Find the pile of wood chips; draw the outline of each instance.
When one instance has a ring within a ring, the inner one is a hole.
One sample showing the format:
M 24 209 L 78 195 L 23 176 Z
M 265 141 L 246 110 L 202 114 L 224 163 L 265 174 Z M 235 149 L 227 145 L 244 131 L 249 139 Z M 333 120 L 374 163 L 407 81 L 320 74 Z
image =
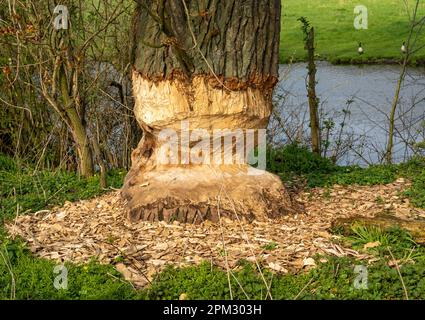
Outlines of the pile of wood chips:
M 31 215 L 19 216 L 7 226 L 10 237 L 21 236 L 26 240 L 33 253 L 39 257 L 61 261 L 71 261 L 75 263 L 84 263 L 95 257 L 99 262 L 116 264 L 116 268 L 130 281 L 136 286 L 146 286 L 166 265 L 185 266 L 208 261 L 215 265 L 232 269 L 236 268 L 240 259 L 257 262 L 279 273 L 298 272 L 303 269 L 314 268 L 317 262 L 312 258 L 317 254 L 328 254 L 338 256 L 354 256 L 360 259 L 371 259 L 369 256 L 336 244 L 335 237 L 328 231 L 334 219 L 359 215 L 368 217 L 372 217 L 384 211 L 390 212 L 399 217 L 408 218 L 415 216 L 425 217 L 425 211 L 416 209 L 410 206 L 408 200 L 400 196 L 400 192 L 406 189 L 409 183 L 402 178 L 391 184 L 378 186 L 335 186 L 331 189 L 315 189 L 299 194 L 298 199 L 305 206 L 305 213 L 289 216 L 267 222 L 241 222 L 223 219 L 219 225 L 207 221 L 200 225 L 167 224 L 163 222 L 140 222 L 132 225 L 126 218 L 119 192 L 112 192 L 98 198 L 66 204 L 50 211 L 42 211 Z

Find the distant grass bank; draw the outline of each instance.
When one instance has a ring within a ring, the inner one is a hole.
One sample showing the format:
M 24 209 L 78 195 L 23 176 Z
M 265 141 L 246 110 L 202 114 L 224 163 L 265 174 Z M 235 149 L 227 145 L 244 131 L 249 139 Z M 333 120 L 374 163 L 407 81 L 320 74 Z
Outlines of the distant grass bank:
M 400 50 L 402 44 L 408 36 L 409 30 L 409 23 L 403 0 L 364 0 L 360 2 L 353 0 L 307 0 L 303 1 L 295 0 L 283 0 L 281 41 L 280 56 L 281 62 L 298 61 L 305 61 L 305 52 L 303 42 L 303 36 L 300 22 L 296 20 L 302 16 L 306 17 L 316 29 L 316 48 L 319 59 L 324 59 L 336 64 L 381 63 L 394 63 L 400 61 L 402 57 Z M 355 30 L 354 25 L 354 8 L 360 4 L 368 7 L 368 30 Z M 412 58 L 412 64 L 425 64 L 425 47 Z M 362 56 L 358 56 L 357 49 L 360 41 L 366 51 Z M 419 46 L 425 44 L 425 29 L 418 41 Z M 420 17 L 425 15 L 425 3 L 421 3 L 419 13 Z M 415 0 L 407 0 L 412 8 Z

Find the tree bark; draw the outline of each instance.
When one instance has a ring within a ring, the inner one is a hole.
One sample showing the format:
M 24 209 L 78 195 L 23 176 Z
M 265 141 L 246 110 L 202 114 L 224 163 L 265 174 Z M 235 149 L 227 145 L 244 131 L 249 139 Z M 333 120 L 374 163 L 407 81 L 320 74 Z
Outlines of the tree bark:
M 72 106 L 73 102 L 69 94 L 69 90 L 67 80 L 64 69 L 63 68 L 60 76 L 61 94 L 65 108 L 66 115 L 69 120 L 69 124 L 71 128 L 73 138 L 76 145 L 78 156 L 79 162 L 79 166 L 80 174 L 84 177 L 89 177 L 93 176 L 94 172 L 93 161 L 93 157 L 92 152 L 90 148 L 90 143 L 85 126 L 77 111 L 76 107 Z
M 232 139 L 231 150 L 237 149 L 237 137 L 234 143 L 232 133 L 242 129 L 242 143 L 247 147 L 247 131 L 267 128 L 272 107 L 272 93 L 278 78 L 281 0 L 169 0 L 149 1 L 139 0 L 134 18 L 133 71 L 133 88 L 135 99 L 135 116 L 144 132 L 144 137 L 132 156 L 132 167 L 126 179 L 122 193 L 127 202 L 130 220 L 159 220 L 198 223 L 206 219 L 217 221 L 222 217 L 253 219 L 276 217 L 292 210 L 292 203 L 279 178 L 262 170 L 251 170 L 247 163 L 234 162 L 224 164 L 216 161 L 213 154 L 219 144 L 220 157 L 226 152 L 220 143 L 227 138 Z M 164 164 L 160 161 L 164 144 L 160 137 L 164 129 L 173 130 L 180 139 L 176 151 L 170 152 L 179 159 L 178 164 Z M 193 164 L 194 141 L 187 137 L 201 131 L 212 136 L 207 149 L 200 152 L 204 164 Z M 212 132 L 228 129 L 225 137 L 216 138 Z
M 308 54 L 308 86 L 307 84 L 308 94 L 309 109 L 310 121 L 311 135 L 312 151 L 316 154 L 321 155 L 321 144 L 319 120 L 318 107 L 318 99 L 316 93 L 316 74 L 317 70 L 315 62 L 315 35 L 314 28 L 310 28 L 308 32 L 306 43 L 306 47 Z

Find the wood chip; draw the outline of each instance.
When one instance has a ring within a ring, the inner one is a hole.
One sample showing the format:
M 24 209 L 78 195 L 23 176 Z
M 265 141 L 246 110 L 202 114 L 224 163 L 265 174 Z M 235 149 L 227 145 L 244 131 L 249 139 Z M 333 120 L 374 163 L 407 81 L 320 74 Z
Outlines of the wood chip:
M 371 259 L 371 257 L 335 243 L 336 237 L 329 232 L 332 222 L 338 218 L 358 216 L 373 217 L 384 210 L 384 204 L 389 204 L 393 215 L 405 218 L 425 217 L 425 211 L 410 207 L 409 201 L 400 196 L 400 191 L 411 185 L 408 181 L 400 179 L 391 184 L 375 186 L 334 186 L 331 190 L 332 197 L 324 197 L 326 189 L 317 188 L 298 195 L 299 201 L 303 202 L 306 212 L 301 214 L 284 216 L 276 220 L 247 222 L 235 222 L 223 219 L 222 226 L 207 221 L 199 225 L 168 224 L 164 222 L 139 222 L 133 225 L 126 219 L 125 206 L 118 190 L 94 199 L 71 203 L 67 202 L 64 206 L 26 216 L 20 216 L 6 224 L 10 237 L 20 236 L 26 240 L 30 249 L 36 256 L 56 260 L 62 259 L 76 263 L 88 263 L 93 257 L 105 264 L 115 263 L 117 257 L 125 258 L 125 263 L 117 264 L 117 269 L 124 274 L 125 278 L 138 286 L 146 285 L 157 273 L 170 264 L 182 267 L 208 261 L 225 269 L 227 264 L 235 267 L 240 259 L 262 263 L 278 273 L 297 272 L 307 267 L 313 267 L 317 264 L 312 257 L 318 254 L 328 254 L 340 257 L 351 256 L 361 259 Z M 266 243 L 276 244 L 272 250 L 263 251 Z M 371 248 L 378 244 L 374 243 L 364 246 Z M 383 201 L 375 201 L 378 194 Z

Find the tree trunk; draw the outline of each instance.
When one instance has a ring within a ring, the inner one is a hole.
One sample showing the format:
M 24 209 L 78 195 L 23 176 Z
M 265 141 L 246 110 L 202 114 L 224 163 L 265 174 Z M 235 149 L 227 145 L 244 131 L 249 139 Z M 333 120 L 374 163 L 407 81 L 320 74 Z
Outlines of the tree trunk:
M 307 84 L 308 94 L 309 109 L 310 121 L 311 135 L 312 151 L 316 154 L 321 155 L 321 149 L 320 128 L 319 124 L 318 103 L 318 99 L 316 93 L 316 74 L 317 70 L 315 62 L 315 35 L 314 28 L 310 28 L 307 37 L 306 43 L 306 47 L 308 54 L 308 86 Z
M 267 217 L 277 217 L 292 210 L 291 200 L 278 177 L 264 171 L 251 168 L 245 160 L 254 147 L 261 142 L 257 137 L 254 143 L 248 143 L 248 133 L 258 133 L 267 127 L 272 107 L 272 93 L 278 77 L 281 0 L 212 0 L 208 1 L 190 0 L 172 0 L 146 1 L 140 0 L 137 6 L 134 20 L 133 71 L 133 88 L 135 99 L 135 115 L 145 134 L 132 156 L 132 167 L 126 179 L 122 193 L 127 202 L 130 220 L 159 220 L 198 223 L 206 219 L 217 221 L 222 217 L 246 219 L 263 219 Z M 245 148 L 244 152 L 233 154 L 241 145 Z M 171 141 L 164 140 L 164 136 L 175 138 Z M 221 128 L 223 135 L 214 135 Z M 204 142 L 201 149 L 198 142 Z
M 94 172 L 93 163 L 93 157 L 92 152 L 90 148 L 90 142 L 83 122 L 74 106 L 72 106 L 72 100 L 69 94 L 69 91 L 64 69 L 63 68 L 60 77 L 61 93 L 63 101 L 65 107 L 65 111 L 66 115 L 69 120 L 69 124 L 71 128 L 73 138 L 76 145 L 78 156 L 79 162 L 79 166 L 80 174 L 84 177 L 89 177 L 93 176 Z
M 79 166 L 80 174 L 84 177 L 90 177 L 94 175 L 93 158 L 92 152 L 90 148 L 90 143 L 87 135 L 86 130 L 77 114 L 74 109 L 67 113 L 70 119 L 72 129 L 72 133 L 77 149 L 78 156 L 79 160 Z

